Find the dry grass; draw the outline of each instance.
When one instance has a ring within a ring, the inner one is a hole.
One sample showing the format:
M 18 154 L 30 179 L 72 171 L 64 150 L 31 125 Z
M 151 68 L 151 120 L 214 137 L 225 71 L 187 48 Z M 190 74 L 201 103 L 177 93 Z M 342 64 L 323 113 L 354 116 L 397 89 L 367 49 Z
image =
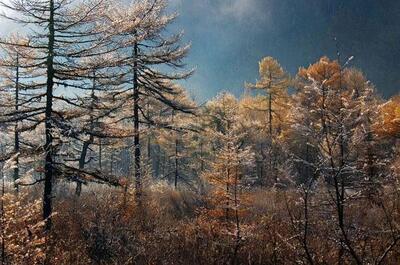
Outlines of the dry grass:
M 193 192 L 174 190 L 166 185 L 159 184 L 148 190 L 141 208 L 136 205 L 131 194 L 113 188 L 95 187 L 85 191 L 79 199 L 72 196 L 68 187 L 58 189 L 55 211 L 53 230 L 46 243 L 47 249 L 47 257 L 51 264 L 205 264 L 309 264 L 302 241 L 304 233 L 304 215 L 301 194 L 296 191 L 258 190 L 243 194 L 246 198 L 247 209 L 241 216 L 241 239 L 237 256 L 233 259 L 234 237 L 227 222 L 208 213 L 213 207 L 209 201 Z M 399 229 L 396 226 L 400 219 L 400 204 L 395 190 L 388 190 L 374 201 L 366 198 L 360 198 L 349 203 L 346 213 L 348 232 L 354 247 L 362 257 L 365 264 L 374 264 L 387 247 L 393 241 L 390 229 Z M 322 193 L 314 195 L 310 203 L 309 226 L 307 242 L 314 264 L 337 264 L 340 258 L 344 264 L 353 264 L 352 258 L 346 250 L 341 254 L 340 234 L 337 226 L 334 208 L 329 203 L 329 198 Z M 382 264 L 396 264 L 400 257 L 400 247 L 394 247 L 389 253 Z M 34 254 L 36 250 L 43 251 L 43 245 L 27 244 L 25 240 L 17 243 Z M 37 220 L 41 215 L 29 203 L 22 206 L 34 209 L 29 220 Z M 28 264 L 41 264 L 42 259 L 32 260 Z M 16 230 L 26 229 L 21 222 Z M 26 225 L 33 228 L 36 223 L 32 221 Z M 16 220 L 23 220 L 15 215 Z M 13 261 L 8 264 L 18 264 Z

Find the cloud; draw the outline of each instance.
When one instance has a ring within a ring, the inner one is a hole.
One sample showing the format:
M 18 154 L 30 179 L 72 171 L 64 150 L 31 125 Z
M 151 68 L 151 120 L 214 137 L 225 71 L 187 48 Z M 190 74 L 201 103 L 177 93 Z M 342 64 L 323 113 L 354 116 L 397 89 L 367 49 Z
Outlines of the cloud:
M 219 4 L 219 12 L 221 16 L 227 17 L 236 20 L 240 22 L 244 22 L 267 21 L 270 17 L 270 12 L 271 8 L 267 1 L 263 0 L 218 0 Z
M 208 22 L 235 22 L 243 24 L 266 23 L 270 22 L 271 18 L 273 4 L 274 0 L 169 0 L 169 6 L 174 10 L 176 10 L 183 15 L 192 19 L 199 18 L 203 20 L 205 15 Z

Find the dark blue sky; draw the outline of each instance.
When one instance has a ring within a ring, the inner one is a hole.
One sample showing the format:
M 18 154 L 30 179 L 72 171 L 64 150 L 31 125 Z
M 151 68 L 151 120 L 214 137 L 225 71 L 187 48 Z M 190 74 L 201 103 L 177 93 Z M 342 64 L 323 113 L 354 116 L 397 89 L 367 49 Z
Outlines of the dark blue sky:
M 192 42 L 192 49 L 186 61 L 189 66 L 198 68 L 196 73 L 184 84 L 199 101 L 212 97 L 222 90 L 227 90 L 238 95 L 242 94 L 244 81 L 254 82 L 258 75 L 258 61 L 265 56 L 275 57 L 287 71 L 294 75 L 300 66 L 308 66 L 324 54 L 336 58 L 335 36 L 339 41 L 343 57 L 355 56 L 352 65 L 361 68 L 378 89 L 379 93 L 386 97 L 400 92 L 400 0 L 171 0 L 171 8 L 181 14 L 170 30 L 182 29 L 185 33 L 185 40 Z

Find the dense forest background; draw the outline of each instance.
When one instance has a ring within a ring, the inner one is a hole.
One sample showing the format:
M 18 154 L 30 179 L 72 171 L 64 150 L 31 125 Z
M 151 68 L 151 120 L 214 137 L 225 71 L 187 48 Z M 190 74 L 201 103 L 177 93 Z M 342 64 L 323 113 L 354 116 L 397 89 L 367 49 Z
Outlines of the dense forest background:
M 163 0 L 112 1 L 98 0 L 13 0 L 1 4 L 10 11 L 2 16 L 24 26 L 25 30 L 1 39 L 0 136 L 1 201 L 0 212 L 1 265 L 10 264 L 398 264 L 400 258 L 400 94 L 388 99 L 380 97 L 375 87 L 360 70 L 352 67 L 352 57 L 341 56 L 340 43 L 336 40 L 337 58 L 323 57 L 309 66 L 300 66 L 297 74 L 291 77 L 275 58 L 265 57 L 259 63 L 259 79 L 247 82 L 240 98 L 225 92 L 203 103 L 195 102 L 180 82 L 195 73 L 183 61 L 191 46 L 181 42 L 182 34 L 165 30 L 177 15 L 167 13 L 167 2 Z

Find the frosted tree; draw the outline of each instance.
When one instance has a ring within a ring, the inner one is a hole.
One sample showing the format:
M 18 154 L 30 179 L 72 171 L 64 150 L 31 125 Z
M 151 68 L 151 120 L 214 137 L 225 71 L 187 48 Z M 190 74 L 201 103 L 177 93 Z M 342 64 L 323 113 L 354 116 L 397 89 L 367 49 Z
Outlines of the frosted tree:
M 390 99 L 379 106 L 379 117 L 376 124 L 374 124 L 374 128 L 378 135 L 385 137 L 391 137 L 396 139 L 400 138 L 400 96 L 396 95 Z
M 237 99 L 231 93 L 223 92 L 216 97 L 212 100 L 208 101 L 204 108 L 205 108 L 203 116 L 204 116 L 204 125 L 209 131 L 216 132 L 223 134 L 228 134 L 233 128 L 239 116 L 239 103 Z M 213 142 L 213 149 L 216 149 L 218 145 L 218 138 L 214 138 L 217 140 Z
M 32 108 L 31 100 L 36 100 L 28 97 L 30 96 L 25 94 L 27 90 L 32 92 L 31 87 L 35 86 L 34 82 L 28 81 L 34 79 L 38 73 L 34 71 L 33 65 L 33 61 L 31 58 L 31 51 L 23 46 L 29 44 L 29 39 L 17 35 L 13 35 L 6 40 L 8 41 L 18 43 L 19 46 L 0 45 L 5 55 L 0 59 L 0 75 L 2 78 L 2 82 L 1 87 L 2 97 L 6 100 L 3 104 L 3 121 L 8 127 L 12 126 L 13 128 L 14 141 L 12 153 L 13 154 L 19 154 L 15 156 L 15 161 L 16 165 L 13 170 L 14 183 L 19 179 L 20 169 L 19 159 L 20 153 L 32 153 L 28 151 L 33 143 L 23 143 L 21 140 L 21 133 L 25 130 L 30 130 L 23 121 L 27 119 L 24 114 L 29 112 Z M 6 154 L 5 157 L 9 157 L 11 154 Z M 15 184 L 15 187 L 18 191 L 18 185 Z M 20 146 L 24 144 L 22 151 Z
M 104 8 L 104 1 L 65 1 L 53 0 L 42 2 L 30 0 L 14 0 L 9 2 L 2 2 L 3 6 L 13 12 L 2 14 L 7 18 L 30 27 L 29 38 L 31 42 L 24 44 L 4 39 L 0 41 L 4 45 L 11 47 L 23 47 L 32 52 L 32 66 L 43 75 L 35 79 L 35 85 L 29 89 L 35 89 L 35 94 L 30 94 L 30 102 L 35 101 L 28 110 L 23 113 L 24 118 L 30 118 L 33 127 L 44 125 L 45 129 L 45 142 L 41 149 L 45 158 L 44 172 L 43 217 L 46 221 L 46 230 L 51 229 L 52 195 L 54 176 L 58 176 L 76 174 L 75 170 L 62 162 L 62 158 L 57 158 L 64 138 L 69 136 L 74 130 L 68 121 L 69 117 L 66 110 L 68 105 L 75 105 L 70 96 L 56 93 L 56 88 L 65 87 L 72 91 L 76 91 L 80 89 L 85 89 L 85 84 L 80 81 L 81 62 L 82 58 L 98 54 L 105 45 L 103 40 L 99 38 L 99 30 L 96 21 Z M 15 112 L 14 119 L 19 116 Z
M 138 199 L 142 192 L 141 173 L 141 163 L 140 124 L 150 122 L 146 120 L 144 99 L 149 97 L 166 105 L 177 111 L 188 111 L 184 106 L 180 106 L 178 102 L 174 102 L 168 96 L 176 92 L 173 88 L 173 81 L 186 78 L 190 75 L 192 71 L 175 71 L 174 69 L 183 68 L 182 60 L 187 54 L 189 47 L 180 45 L 181 34 L 164 37 L 164 33 L 167 26 L 175 19 L 176 15 L 165 15 L 166 1 L 162 0 L 139 0 L 127 5 L 119 1 L 109 9 L 104 23 L 109 31 L 109 38 L 113 41 L 114 48 L 119 54 L 120 61 L 119 65 L 123 74 L 122 83 L 131 88 L 124 93 L 132 99 L 133 109 L 133 128 L 135 132 L 134 141 L 135 194 Z M 170 72 L 160 70 L 166 68 L 173 68 Z
M 240 137 L 233 128 L 230 132 L 224 134 L 217 132 L 214 134 L 222 145 L 215 155 L 215 159 L 210 164 L 209 170 L 205 171 L 202 176 L 211 186 L 211 201 L 214 208 L 209 212 L 210 215 L 224 221 L 228 235 L 232 235 L 233 239 L 231 260 L 232 264 L 236 264 L 238 251 L 243 242 L 241 226 L 241 218 L 244 212 L 246 203 L 245 203 L 243 182 L 245 184 L 246 173 L 254 164 L 254 155 L 249 147 L 243 147 Z
M 302 161 L 304 167 L 308 167 L 308 179 L 305 183 L 312 183 L 307 190 L 311 191 L 314 181 L 318 178 L 322 178 L 328 186 L 328 193 L 334 204 L 336 213 L 336 224 L 340 232 L 340 248 L 338 252 L 338 260 L 344 259 L 347 252 L 357 265 L 362 263 L 361 251 L 354 245 L 357 238 L 349 223 L 346 219 L 346 208 L 351 206 L 352 196 L 350 190 L 356 191 L 360 194 L 365 193 L 372 197 L 372 187 L 376 186 L 377 175 L 374 169 L 379 163 L 378 154 L 374 153 L 378 146 L 373 139 L 372 123 L 375 118 L 379 99 L 374 93 L 374 89 L 359 71 L 347 67 L 349 60 L 342 65 L 338 60 L 332 61 L 325 57 L 306 69 L 300 69 L 297 78 L 298 91 L 294 97 L 294 107 L 292 111 L 294 120 L 293 127 L 303 138 L 311 156 L 296 156 L 296 161 Z
M 266 111 L 266 99 L 264 95 L 258 95 L 254 96 L 246 95 L 239 100 L 239 117 L 241 121 L 242 125 L 242 130 L 246 131 L 248 136 L 247 139 L 247 143 L 254 146 L 254 150 L 256 151 L 256 156 L 257 164 L 256 168 L 257 174 L 257 183 L 261 185 L 265 184 L 266 178 L 265 180 L 266 173 L 267 175 L 265 164 L 267 160 L 267 153 L 265 149 L 268 140 L 265 133 L 259 133 L 266 131 L 265 115 Z M 281 126 L 281 122 L 279 122 L 278 126 Z
M 101 143 L 107 140 L 114 142 L 133 135 L 131 127 L 126 124 L 123 119 L 125 116 L 124 107 L 127 102 L 126 98 L 118 95 L 125 89 L 118 85 L 120 77 L 115 68 L 117 58 L 114 53 L 101 48 L 100 55 L 94 54 L 89 57 L 82 58 L 81 64 L 74 77 L 79 77 L 81 89 L 80 96 L 69 100 L 71 106 L 65 112 L 68 117 L 69 123 L 69 128 L 68 132 L 65 136 L 72 139 L 74 141 L 64 140 L 64 145 L 69 142 L 72 145 L 64 149 L 73 150 L 76 144 L 81 145 L 79 153 L 75 152 L 67 152 L 67 161 L 76 161 L 78 164 L 78 172 L 86 174 L 89 173 L 98 176 L 102 175 L 101 171 L 91 168 L 89 172 L 84 166 L 97 159 L 99 163 L 99 169 L 101 169 Z M 82 184 L 88 182 L 84 178 L 80 178 L 77 173 L 74 179 L 77 183 L 76 195 L 80 195 Z M 96 158 L 92 148 L 98 146 L 98 159 Z
M 332 196 L 335 204 L 340 231 L 342 236 L 340 238 L 341 246 L 337 259 L 342 260 L 344 246 L 348 249 L 354 259 L 358 263 L 362 262 L 359 255 L 353 246 L 345 219 L 344 211 L 346 203 L 346 189 L 350 184 L 350 178 L 353 167 L 347 159 L 348 155 L 344 153 L 348 151 L 347 146 L 350 132 L 348 124 L 344 124 L 345 121 L 338 117 L 344 117 L 344 111 L 352 111 L 342 108 L 342 96 L 344 92 L 341 81 L 342 75 L 341 65 L 336 61 L 331 61 L 327 58 L 322 58 L 319 62 L 311 66 L 307 70 L 303 69 L 298 72 L 301 79 L 304 75 L 305 86 L 301 86 L 302 91 L 294 101 L 300 106 L 293 111 L 299 115 L 296 120 L 299 127 L 303 131 L 304 135 L 309 135 L 312 140 L 308 143 L 317 149 L 319 158 L 313 168 L 333 187 Z M 315 116 L 312 120 L 306 118 L 309 114 Z M 301 119 L 304 121 L 311 121 L 306 123 L 300 121 Z
M 387 154 L 384 152 L 386 143 L 378 140 L 374 131 L 374 122 L 378 119 L 379 109 L 382 99 L 377 95 L 375 87 L 368 81 L 361 71 L 356 69 L 348 68 L 343 71 L 343 86 L 347 92 L 342 96 L 343 106 L 352 110 L 348 119 L 353 121 L 351 126 L 354 128 L 349 142 L 349 149 L 353 151 L 355 155 L 350 158 L 358 162 L 356 166 L 362 176 L 363 180 L 360 184 L 365 186 L 366 192 L 369 196 L 377 195 L 377 190 L 381 185 L 383 169 L 383 162 Z
M 278 182 L 278 174 L 276 169 L 277 165 L 277 144 L 275 144 L 277 137 L 282 129 L 282 124 L 287 114 L 289 97 L 287 92 L 290 82 L 289 76 L 275 59 L 271 57 L 264 57 L 259 63 L 259 73 L 260 79 L 254 84 L 246 84 L 247 88 L 259 90 L 263 91 L 265 94 L 266 107 L 262 107 L 252 106 L 260 111 L 265 111 L 267 115 L 268 162 L 268 172 L 272 178 L 275 184 Z M 261 149 L 265 149 L 262 146 Z
M 172 176 L 173 182 L 175 189 L 178 187 L 178 182 L 190 183 L 190 168 L 186 165 L 189 163 L 190 153 L 189 145 L 191 133 L 197 132 L 196 131 L 192 123 L 193 115 L 186 113 L 177 111 L 173 108 L 169 108 L 164 111 L 165 120 L 164 122 L 165 126 L 160 132 L 160 136 L 158 142 L 163 146 L 172 163 L 171 171 L 166 173 L 165 177 L 168 178 Z M 187 109 L 195 109 L 195 103 L 190 100 L 186 92 L 181 87 L 177 86 L 175 88 L 177 91 L 175 95 L 171 95 L 171 101 L 178 102 L 182 106 L 186 106 Z

